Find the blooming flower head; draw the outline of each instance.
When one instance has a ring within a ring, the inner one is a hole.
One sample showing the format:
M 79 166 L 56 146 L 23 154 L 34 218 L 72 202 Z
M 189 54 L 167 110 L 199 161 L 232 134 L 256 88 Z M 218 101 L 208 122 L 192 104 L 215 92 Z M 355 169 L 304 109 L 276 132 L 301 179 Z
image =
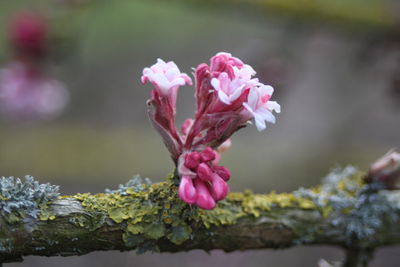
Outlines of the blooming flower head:
M 249 94 L 247 102 L 243 103 L 243 105 L 247 111 L 248 117 L 254 117 L 255 123 L 258 130 L 261 131 L 266 128 L 266 122 L 275 123 L 275 117 L 272 113 L 272 111 L 277 111 L 275 112 L 280 113 L 280 105 L 274 101 L 270 101 L 273 91 L 272 87 L 268 85 L 261 85 L 253 87 Z M 246 111 L 243 112 L 246 113 Z
M 227 182 L 230 178 L 231 174 L 227 168 L 219 165 L 220 153 L 226 150 L 231 144 L 230 138 L 234 132 L 246 126 L 247 122 L 254 119 L 256 127 L 260 131 L 266 129 L 266 122 L 275 123 L 273 112 L 280 113 L 280 105 L 274 101 L 269 101 L 274 91 L 271 86 L 262 84 L 255 76 L 254 69 L 229 53 L 221 52 L 210 59 L 210 65 L 203 63 L 196 68 L 194 73 L 196 84 L 196 110 L 194 118 L 186 119 L 179 132 L 175 129 L 176 96 L 178 88 L 185 84 L 191 85 L 191 79 L 185 74 L 180 72 L 175 63 L 171 62 L 166 63 L 159 59 L 156 64 L 143 70 L 142 82 L 151 82 L 154 88 L 148 102 L 150 118 L 154 126 L 160 134 L 170 153 L 181 179 L 178 192 L 179 197 L 188 204 L 193 204 L 204 209 L 213 209 L 217 202 L 225 198 L 229 190 Z
M 141 79 L 142 83 L 151 82 L 154 87 L 158 90 L 160 94 L 166 96 L 170 95 L 181 86 L 187 84 L 191 85 L 192 83 L 191 78 L 187 75 L 185 73 L 181 73 L 179 69 L 175 63 L 171 61 L 166 63 L 161 59 L 157 59 L 157 63 L 148 68 L 145 68 Z

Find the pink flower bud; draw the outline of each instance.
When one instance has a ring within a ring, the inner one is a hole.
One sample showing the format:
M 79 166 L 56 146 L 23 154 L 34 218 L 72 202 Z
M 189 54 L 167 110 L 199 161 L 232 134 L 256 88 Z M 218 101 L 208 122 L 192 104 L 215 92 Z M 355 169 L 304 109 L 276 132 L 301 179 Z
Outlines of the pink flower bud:
M 229 53 L 223 52 L 219 52 L 221 53 L 217 53 L 214 57 L 212 57 L 210 61 L 211 61 L 210 68 L 212 72 L 225 72 L 229 74 L 233 73 L 233 67 L 241 67 L 243 66 L 243 62 L 239 59 L 235 57 L 234 57 Z
M 188 176 L 183 176 L 180 182 L 178 193 L 179 197 L 185 202 L 189 204 L 193 204 L 196 202 L 197 198 L 197 194 L 196 189 L 193 185 L 193 179 L 192 179 Z
M 204 162 L 212 161 L 216 158 L 216 154 L 214 150 L 210 147 L 205 148 L 200 154 L 201 158 Z
M 224 181 L 228 181 L 230 179 L 231 175 L 231 173 L 228 168 L 227 168 L 223 166 L 214 166 L 214 168 L 216 172 Z
M 185 157 L 185 163 L 184 163 L 187 168 L 194 170 L 197 168 L 200 162 L 200 154 L 197 152 L 191 152 L 193 153 L 186 154 Z
M 200 163 L 197 169 L 197 176 L 201 179 L 206 182 L 212 180 L 212 171 L 209 166 L 205 163 Z
M 194 182 L 197 192 L 197 198 L 196 205 L 201 208 L 204 209 L 209 210 L 213 209 L 216 205 L 215 201 L 211 195 L 205 183 L 199 179 L 195 179 Z
M 216 174 L 215 173 L 212 177 L 212 186 L 210 186 L 210 191 L 213 198 L 217 201 L 224 199 L 227 195 L 229 191 L 229 187 L 227 183 L 220 177 Z

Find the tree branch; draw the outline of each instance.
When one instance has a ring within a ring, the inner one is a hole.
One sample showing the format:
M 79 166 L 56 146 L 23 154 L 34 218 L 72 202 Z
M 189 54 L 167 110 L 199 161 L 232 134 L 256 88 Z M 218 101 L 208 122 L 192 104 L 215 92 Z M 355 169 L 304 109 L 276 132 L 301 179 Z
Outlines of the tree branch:
M 184 203 L 177 197 L 176 190 L 177 178 L 171 174 L 164 183 L 151 184 L 137 177 L 114 191 L 93 195 L 88 193 L 71 196 L 51 197 L 43 194 L 38 198 L 32 198 L 38 188 L 54 195 L 50 189 L 38 186 L 32 189 L 32 181 L 21 182 L 18 202 L 4 192 L 4 183 L 8 178 L 2 178 L 0 190 L 1 208 L 0 225 L 0 262 L 18 261 L 27 255 L 56 256 L 80 255 L 99 250 L 136 250 L 140 253 L 149 250 L 159 252 L 176 252 L 197 249 L 209 250 L 220 249 L 227 251 L 272 248 L 284 248 L 301 244 L 342 246 L 350 252 L 345 266 L 364 266 L 352 264 L 360 261 L 361 253 L 352 253 L 356 251 L 372 251 L 375 247 L 400 244 L 400 194 L 396 191 L 382 190 L 382 183 L 365 184 L 364 180 L 365 174 L 352 167 L 334 170 L 326 177 L 320 186 L 309 189 L 300 189 L 291 193 L 254 194 L 249 191 L 242 193 L 230 193 L 226 200 L 219 202 L 218 207 L 211 211 L 200 210 Z M 35 200 L 36 206 L 19 204 L 18 209 L 10 209 L 15 203 L 25 203 L 23 192 L 30 192 L 29 197 Z

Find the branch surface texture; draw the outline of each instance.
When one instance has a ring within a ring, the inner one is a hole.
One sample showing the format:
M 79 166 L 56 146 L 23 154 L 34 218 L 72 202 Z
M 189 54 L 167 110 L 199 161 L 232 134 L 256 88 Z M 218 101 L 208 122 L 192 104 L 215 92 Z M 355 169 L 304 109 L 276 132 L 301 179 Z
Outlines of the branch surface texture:
M 165 182 L 153 184 L 147 179 L 135 177 L 117 190 L 108 190 L 104 193 L 93 195 L 88 193 L 71 196 L 58 196 L 58 187 L 47 184 L 40 184 L 27 176 L 24 181 L 10 177 L 0 179 L 0 262 L 20 261 L 25 255 L 57 256 L 82 255 L 93 251 L 106 250 L 135 250 L 140 253 L 148 251 L 161 252 L 176 252 L 197 249 L 209 250 L 220 249 L 227 251 L 272 248 L 283 248 L 303 244 L 317 244 L 341 246 L 350 251 L 373 251 L 375 247 L 400 244 L 400 226 L 399 222 L 400 194 L 396 191 L 382 190 L 383 185 L 379 183 L 365 183 L 365 174 L 350 166 L 342 169 L 336 169 L 326 176 L 321 185 L 310 189 L 301 188 L 291 193 L 254 194 L 249 191 L 242 193 L 230 193 L 226 200 L 219 202 L 217 208 L 208 211 L 189 206 L 177 197 L 177 178 L 171 174 Z M 365 266 L 351 263 L 346 266 Z

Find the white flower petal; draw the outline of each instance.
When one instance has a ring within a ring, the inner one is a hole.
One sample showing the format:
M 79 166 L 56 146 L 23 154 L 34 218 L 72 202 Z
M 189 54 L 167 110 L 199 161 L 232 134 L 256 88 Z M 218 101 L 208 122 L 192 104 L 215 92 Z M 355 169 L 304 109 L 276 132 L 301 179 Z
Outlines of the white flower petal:
M 220 83 L 220 82 L 217 78 L 213 78 L 211 81 L 211 85 L 212 85 L 214 89 L 218 91 L 221 90 Z
M 271 123 L 275 123 L 276 122 L 276 118 L 275 117 L 272 113 L 272 112 L 266 109 L 262 108 L 259 109 L 255 112 L 260 115 L 264 120 Z
M 177 78 L 172 81 L 171 81 L 170 85 L 171 89 L 173 87 L 179 86 L 183 86 L 185 84 L 185 80 L 183 78 L 179 77 Z
M 258 131 L 261 131 L 265 129 L 266 128 L 266 124 L 263 117 L 256 113 L 254 113 L 254 118 L 256 126 Z
M 248 97 L 248 101 L 247 102 L 250 107 L 254 110 L 258 107 L 257 106 L 259 99 L 259 95 L 257 87 L 252 87 L 250 90 Z
M 157 58 L 157 63 L 155 65 L 157 64 L 164 65 L 166 64 L 165 61 L 161 60 L 163 59 Z
M 259 93 L 260 91 L 261 96 L 269 95 L 270 96 L 273 94 L 274 90 L 272 86 L 268 85 L 266 85 L 262 84 L 259 88 Z
M 218 90 L 218 96 L 220 100 L 224 103 L 228 105 L 231 104 L 231 103 L 228 96 L 221 90 Z
M 275 101 L 269 101 L 266 103 L 266 107 L 270 110 L 272 111 L 275 110 L 275 112 L 279 113 L 281 112 L 281 108 L 279 104 Z
M 252 114 L 255 115 L 252 113 L 254 113 L 253 109 L 247 104 L 249 103 L 243 103 L 243 105 L 245 108 L 246 109 Z
M 229 96 L 229 100 L 232 102 L 236 100 L 238 98 L 239 98 L 242 93 L 245 86 L 244 84 L 234 90 Z
M 172 81 L 179 76 L 180 73 L 178 69 L 174 68 L 170 68 L 172 69 L 168 69 L 165 73 L 166 78 L 170 81 Z
M 170 82 L 167 79 L 164 75 L 160 73 L 156 73 L 151 77 L 153 83 L 157 84 L 161 91 L 161 93 L 166 95 L 170 93 L 169 90 L 171 86 Z

